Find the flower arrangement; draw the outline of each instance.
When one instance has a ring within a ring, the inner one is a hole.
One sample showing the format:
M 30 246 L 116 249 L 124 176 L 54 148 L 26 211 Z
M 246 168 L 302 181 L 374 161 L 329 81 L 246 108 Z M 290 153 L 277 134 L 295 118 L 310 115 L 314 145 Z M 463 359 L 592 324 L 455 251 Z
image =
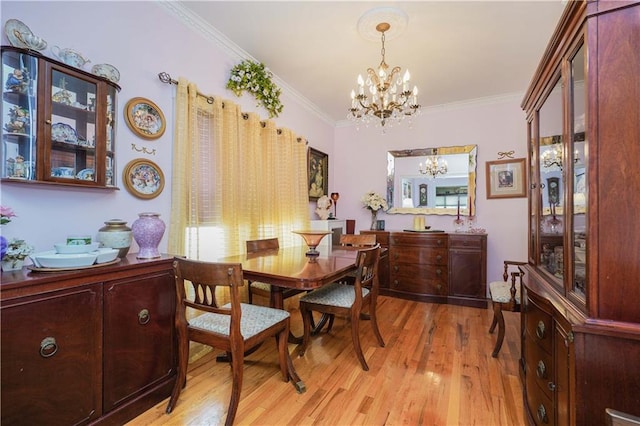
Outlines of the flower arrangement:
M 10 262 L 12 267 L 15 267 L 19 261 L 22 261 L 34 251 L 33 247 L 27 244 L 24 240 L 16 239 L 14 238 L 8 243 L 7 248 L 5 255 L 2 260 L 3 264 L 4 263 Z
M 3 225 L 9 223 L 13 217 L 16 217 L 16 215 L 12 209 L 12 208 L 7 207 L 3 206 L 0 206 L 0 225 Z
M 380 195 L 374 192 L 367 192 L 362 199 L 363 207 L 368 209 L 372 211 L 372 212 L 376 212 L 381 209 L 384 211 L 388 209 L 388 205 L 385 199 Z
M 231 75 L 227 83 L 226 87 L 234 92 L 237 96 L 241 96 L 244 91 L 248 91 L 259 101 L 258 106 L 262 105 L 269 113 L 270 118 L 276 117 L 283 111 L 283 106 L 280 101 L 281 90 L 272 82 L 273 73 L 263 64 L 248 60 L 243 60 L 241 63 L 234 66 L 231 71 Z

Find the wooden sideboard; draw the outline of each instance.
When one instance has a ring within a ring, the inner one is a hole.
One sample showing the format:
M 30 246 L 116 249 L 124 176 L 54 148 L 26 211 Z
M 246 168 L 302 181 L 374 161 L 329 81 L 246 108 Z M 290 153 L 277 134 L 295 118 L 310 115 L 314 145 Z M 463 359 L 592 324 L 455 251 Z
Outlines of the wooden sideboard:
M 2 273 L 0 286 L 1 382 L 1 424 L 18 425 L 55 424 L 122 424 L 170 395 L 176 375 L 177 349 L 174 330 L 175 294 L 171 257 L 165 256 L 156 260 L 137 260 L 134 253 L 115 265 L 65 272 L 33 272 L 26 268 L 19 271 Z
M 389 255 L 386 261 L 382 260 L 379 270 L 381 289 L 381 294 L 414 300 L 438 303 L 446 303 L 487 308 L 486 287 L 486 253 L 487 235 L 471 233 L 423 233 L 399 231 L 372 231 L 364 230 L 360 233 L 374 233 L 382 247 L 388 247 Z

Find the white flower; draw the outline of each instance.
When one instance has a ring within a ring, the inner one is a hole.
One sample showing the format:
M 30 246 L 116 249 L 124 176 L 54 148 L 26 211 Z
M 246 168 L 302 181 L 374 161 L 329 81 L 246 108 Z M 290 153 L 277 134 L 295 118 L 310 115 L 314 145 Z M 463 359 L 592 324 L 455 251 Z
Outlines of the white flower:
M 16 239 L 12 239 L 8 244 L 6 253 L 2 260 L 5 261 L 24 260 L 27 256 L 33 252 L 33 247 L 27 244 L 24 240 Z
M 383 211 L 389 209 L 386 200 L 380 195 L 372 191 L 365 194 L 362 199 L 363 207 L 373 211 L 377 211 L 382 209 Z

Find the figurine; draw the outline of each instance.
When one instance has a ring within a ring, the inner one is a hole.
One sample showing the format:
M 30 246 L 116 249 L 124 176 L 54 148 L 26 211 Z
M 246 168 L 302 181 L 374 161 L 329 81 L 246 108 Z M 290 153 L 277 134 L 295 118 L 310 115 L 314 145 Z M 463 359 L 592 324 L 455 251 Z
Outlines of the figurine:
M 328 196 L 324 195 L 317 200 L 317 207 L 315 211 L 318 216 L 319 216 L 321 220 L 327 220 L 331 214 L 330 209 L 332 205 L 332 200 Z
M 9 111 L 9 121 L 5 125 L 6 130 L 13 133 L 17 133 L 26 134 L 27 132 L 29 121 L 29 112 L 24 108 L 17 106 L 12 106 Z
M 5 86 L 6 90 L 13 92 L 26 93 L 29 85 L 29 81 L 28 74 L 25 69 L 14 69 L 12 73 L 8 77 Z

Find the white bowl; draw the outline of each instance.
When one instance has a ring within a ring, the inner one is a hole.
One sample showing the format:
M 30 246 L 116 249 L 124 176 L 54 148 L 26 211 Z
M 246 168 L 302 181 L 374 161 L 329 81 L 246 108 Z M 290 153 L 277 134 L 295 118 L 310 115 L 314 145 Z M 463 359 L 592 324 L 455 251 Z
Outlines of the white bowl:
M 100 248 L 91 253 L 97 253 L 97 258 L 96 263 L 98 264 L 110 262 L 114 260 L 118 257 L 119 250 L 110 248 Z
M 78 245 L 70 245 L 63 243 L 54 244 L 55 249 L 57 253 L 62 254 L 69 254 L 88 253 L 94 251 L 99 248 L 99 243 L 84 244 Z
M 38 253 L 32 256 L 32 260 L 35 259 L 34 264 L 38 265 L 45 268 L 69 268 L 89 266 L 95 263 L 98 255 L 96 252 L 90 253 L 66 254 L 61 254 L 54 251 L 44 252 Z

